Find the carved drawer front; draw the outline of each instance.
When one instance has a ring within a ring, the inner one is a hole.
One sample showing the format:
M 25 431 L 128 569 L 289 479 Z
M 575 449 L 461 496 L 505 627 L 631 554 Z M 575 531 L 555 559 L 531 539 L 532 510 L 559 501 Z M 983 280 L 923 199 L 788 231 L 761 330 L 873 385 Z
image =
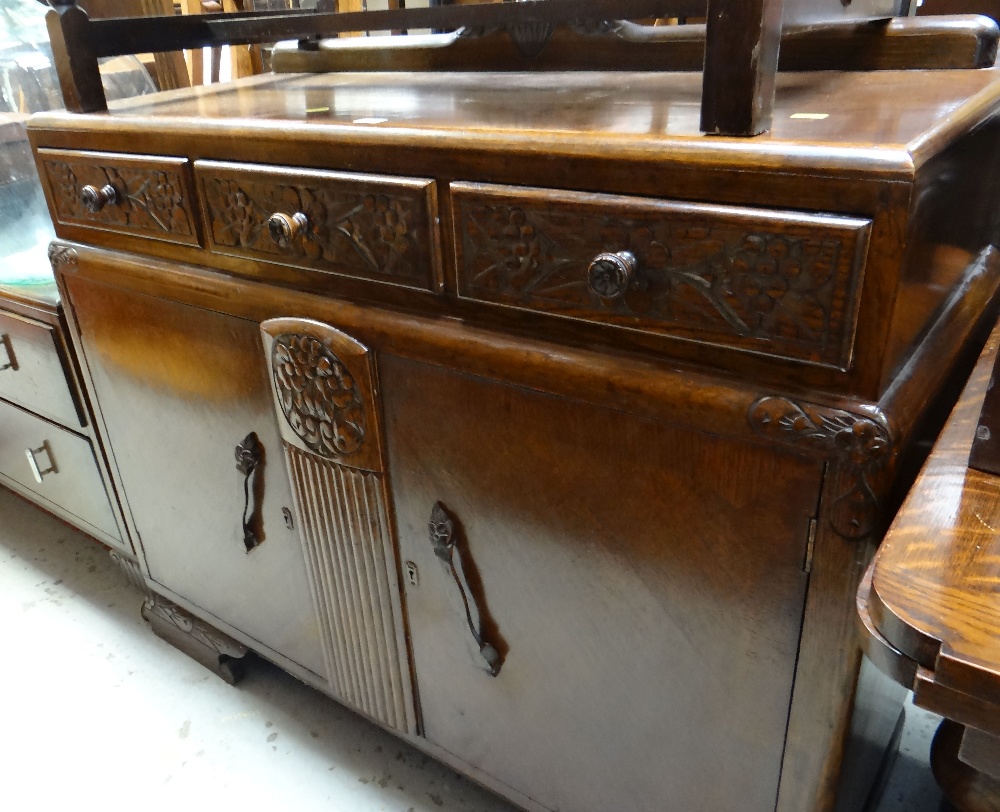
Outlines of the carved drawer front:
M 82 415 L 70 388 L 54 327 L 0 311 L 0 398 L 12 401 L 44 416 L 70 427 L 83 425 Z
M 440 277 L 435 223 L 437 218 L 434 186 L 431 181 L 289 168 L 197 161 L 196 174 L 208 222 L 208 245 L 213 252 L 303 267 L 308 269 L 437 291 Z
M 648 333 L 744 349 L 845 369 L 850 366 L 870 223 L 866 219 L 464 183 L 454 183 L 452 187 L 459 296 L 501 304 Z
M 38 149 L 39 161 L 57 222 L 61 224 L 83 226 L 190 245 L 199 245 L 192 205 L 189 162 L 186 158 L 156 156 L 137 156 L 109 153 Z
M 0 401 L 0 481 L 20 491 L 27 491 L 27 496 L 60 514 L 69 513 L 78 521 L 72 522 L 87 529 L 88 525 L 117 540 L 120 536 L 90 443 L 85 439 L 12 405 Z
M 263 341 L 292 488 L 298 526 L 315 606 L 320 620 L 330 693 L 389 727 L 408 733 L 416 733 L 416 717 L 397 571 L 396 545 L 389 516 L 377 404 L 373 358 L 364 346 L 328 325 L 301 319 L 276 319 L 262 323 Z

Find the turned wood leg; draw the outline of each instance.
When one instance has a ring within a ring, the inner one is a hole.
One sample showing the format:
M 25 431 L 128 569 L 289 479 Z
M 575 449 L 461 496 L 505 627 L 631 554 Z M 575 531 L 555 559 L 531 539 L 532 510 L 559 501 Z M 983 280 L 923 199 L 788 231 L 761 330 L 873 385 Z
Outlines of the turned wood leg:
M 249 651 L 245 646 L 193 616 L 160 596 L 150 594 L 142 605 L 142 615 L 149 623 L 154 633 L 212 671 L 231 685 L 235 685 L 243 676 L 245 664 L 244 659 Z
M 965 726 L 946 719 L 942 722 L 934 738 L 931 751 L 931 764 L 934 775 L 952 808 L 958 812 L 1000 812 L 1000 781 L 979 771 L 959 760 L 959 752 L 965 730 Z

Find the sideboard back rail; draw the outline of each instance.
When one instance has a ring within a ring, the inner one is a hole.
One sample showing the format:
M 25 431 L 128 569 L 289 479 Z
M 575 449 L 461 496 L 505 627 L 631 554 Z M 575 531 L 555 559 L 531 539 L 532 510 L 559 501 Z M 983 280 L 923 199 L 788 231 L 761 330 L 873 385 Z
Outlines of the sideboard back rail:
M 286 10 L 245 13 L 93 20 L 72 0 L 51 0 L 53 7 L 46 19 L 67 110 L 90 113 L 108 111 L 98 65 L 99 58 L 129 54 L 291 40 L 309 41 L 357 31 L 468 28 L 488 30 L 554 26 L 562 22 L 596 27 L 612 21 L 670 16 L 705 16 L 709 19 L 701 129 L 713 134 L 751 136 L 769 129 L 780 38 L 783 0 L 546 0 L 352 12 Z

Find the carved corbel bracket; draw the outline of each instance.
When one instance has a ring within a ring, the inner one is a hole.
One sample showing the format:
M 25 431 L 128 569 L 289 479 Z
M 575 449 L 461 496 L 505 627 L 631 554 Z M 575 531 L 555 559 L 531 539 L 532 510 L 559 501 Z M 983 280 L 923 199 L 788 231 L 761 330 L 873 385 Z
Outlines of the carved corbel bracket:
M 758 435 L 781 444 L 822 454 L 840 463 L 849 484 L 847 490 L 834 498 L 829 512 L 831 525 L 839 535 L 852 540 L 864 539 L 876 529 L 881 500 L 873 484 L 876 476 L 890 462 L 893 446 L 892 434 L 884 417 L 876 413 L 863 414 L 807 403 L 797 403 L 785 398 L 768 396 L 754 402 L 747 413 L 750 426 Z
M 50 243 L 48 250 L 48 257 L 51 265 L 54 271 L 63 268 L 75 269 L 78 264 L 78 254 L 75 248 L 57 243 Z

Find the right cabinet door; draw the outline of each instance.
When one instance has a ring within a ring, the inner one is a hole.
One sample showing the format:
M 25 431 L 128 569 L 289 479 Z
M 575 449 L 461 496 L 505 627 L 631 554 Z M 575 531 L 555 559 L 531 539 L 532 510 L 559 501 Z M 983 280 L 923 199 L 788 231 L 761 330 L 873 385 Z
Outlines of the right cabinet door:
M 823 466 L 804 458 L 383 355 L 379 363 L 390 472 L 424 734 L 430 741 L 551 810 L 574 812 L 708 810 L 712 812 L 774 810 L 807 580 L 803 567 L 810 520 L 815 513 Z

